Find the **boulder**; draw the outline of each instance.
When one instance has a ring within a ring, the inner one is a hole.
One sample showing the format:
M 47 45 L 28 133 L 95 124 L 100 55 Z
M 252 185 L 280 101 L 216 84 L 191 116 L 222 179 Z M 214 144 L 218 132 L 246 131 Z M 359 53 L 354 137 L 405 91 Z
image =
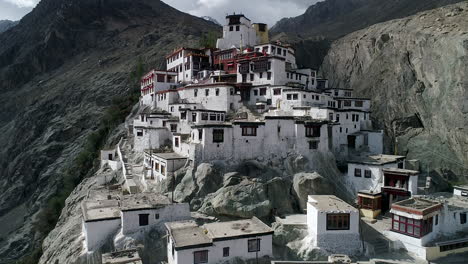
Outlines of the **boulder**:
M 195 195 L 197 190 L 197 186 L 194 177 L 193 171 L 194 170 L 191 169 L 187 170 L 185 175 L 182 179 L 181 181 L 176 187 L 174 191 L 174 200 L 178 202 L 189 202 Z
M 275 209 L 279 213 L 288 213 L 294 211 L 294 206 L 290 192 L 290 182 L 289 185 L 285 179 L 277 178 L 267 182 L 263 182 L 257 179 L 251 179 L 245 178 L 238 184 L 225 186 L 221 188 L 216 192 L 211 194 L 206 197 L 199 211 L 206 214 L 216 216 L 224 216 L 240 218 L 250 218 L 254 216 L 261 218 L 270 216 Z
M 302 210 L 306 209 L 306 205 L 308 197 L 308 195 L 333 194 L 334 192 L 334 188 L 330 181 L 317 173 L 299 173 L 294 175 L 293 184 L 294 193 L 297 197 L 299 201 L 299 205 Z
M 215 192 L 222 185 L 223 179 L 215 167 L 211 164 L 205 163 L 201 163 L 197 168 L 195 175 L 196 185 L 198 186 L 197 197 L 203 197 L 210 193 Z

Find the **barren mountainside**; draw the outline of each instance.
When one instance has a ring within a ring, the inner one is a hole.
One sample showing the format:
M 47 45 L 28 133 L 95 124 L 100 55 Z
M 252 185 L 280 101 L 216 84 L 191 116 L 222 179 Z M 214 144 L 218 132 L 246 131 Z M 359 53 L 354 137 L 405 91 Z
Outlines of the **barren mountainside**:
M 16 25 L 18 22 L 19 21 L 4 20 L 0 20 L 0 33 L 1 33 Z
M 324 61 L 321 73 L 329 78 L 333 87 L 342 87 L 353 88 L 358 96 L 369 97 L 372 101 L 373 120 L 385 130 L 388 140 L 386 144 L 388 151 L 396 151 L 400 154 L 408 155 L 408 159 L 419 159 L 424 175 L 429 171 L 438 188 L 442 188 L 446 186 L 439 176 L 453 183 L 467 182 L 468 177 L 468 85 L 466 75 L 468 71 L 468 1 L 438 9 L 422 12 L 410 17 L 378 24 L 351 34 L 333 43 L 332 47 Z
M 332 41 L 352 32 L 365 28 L 374 24 L 398 18 L 403 18 L 424 10 L 428 10 L 454 3 L 461 2 L 464 0 L 394 0 L 390 1 L 386 0 L 326 0 L 313 5 L 308 8 L 305 13 L 299 16 L 291 18 L 284 18 L 278 22 L 271 30 L 276 38 L 290 40 L 295 42 L 298 49 L 298 63 L 306 66 L 319 67 Z M 319 48 L 319 52 L 312 52 L 311 49 L 316 49 Z
M 141 59 L 146 68 L 162 66 L 161 57 L 180 44 L 197 46 L 199 38 L 205 32 L 218 30 L 217 26 L 210 22 L 179 12 L 160 1 L 144 0 L 85 0 L 81 1 L 61 0 L 42 0 L 34 10 L 23 18 L 18 25 L 10 30 L 0 34 L 0 120 L 0 214 L 0 263 L 8 263 L 29 252 L 39 238 L 37 230 L 33 229 L 32 222 L 36 219 L 38 211 L 57 190 L 63 177 L 63 171 L 77 155 L 89 134 L 96 129 L 105 111 L 116 96 L 128 95 L 136 83 L 131 83 L 130 73 Z

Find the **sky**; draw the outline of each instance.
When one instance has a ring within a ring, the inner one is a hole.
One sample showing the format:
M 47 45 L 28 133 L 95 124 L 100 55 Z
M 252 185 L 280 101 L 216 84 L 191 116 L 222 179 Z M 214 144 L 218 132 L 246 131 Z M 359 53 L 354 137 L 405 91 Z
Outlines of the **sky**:
M 267 23 L 271 27 L 280 19 L 284 17 L 293 17 L 304 13 L 309 6 L 320 0 L 164 0 L 162 1 L 184 12 L 197 16 L 209 16 L 214 18 L 223 25 L 226 13 L 232 14 L 234 12 L 244 14 L 254 22 Z M 0 0 L 0 19 L 18 20 L 33 9 L 40 0 Z

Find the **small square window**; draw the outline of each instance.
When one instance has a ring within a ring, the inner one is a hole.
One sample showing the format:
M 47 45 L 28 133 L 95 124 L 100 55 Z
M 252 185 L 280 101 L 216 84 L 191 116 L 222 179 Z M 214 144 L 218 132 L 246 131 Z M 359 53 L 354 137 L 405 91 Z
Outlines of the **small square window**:
M 159 219 L 160 217 L 160 215 L 159 214 L 155 214 L 155 219 Z
M 224 247 L 223 250 L 223 257 L 229 257 L 230 249 L 229 247 Z
M 371 178 L 372 174 L 370 170 L 366 170 L 364 171 L 365 173 L 364 177 L 367 178 Z
M 355 168 L 355 172 L 354 173 L 355 177 L 361 177 L 361 169 Z
M 248 240 L 248 252 L 256 252 L 260 251 L 260 239 L 250 239 L 252 240 Z
M 318 141 L 309 141 L 309 149 L 316 150 L 318 149 Z

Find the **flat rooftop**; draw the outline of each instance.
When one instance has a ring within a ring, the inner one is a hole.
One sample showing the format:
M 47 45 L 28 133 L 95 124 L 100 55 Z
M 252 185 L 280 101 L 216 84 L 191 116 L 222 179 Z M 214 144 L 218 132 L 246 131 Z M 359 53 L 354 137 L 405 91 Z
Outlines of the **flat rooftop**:
M 237 238 L 254 236 L 261 235 L 273 234 L 273 230 L 267 225 L 254 216 L 252 219 L 239 220 L 235 221 L 223 222 L 218 222 L 206 224 L 205 223 L 204 227 L 208 232 L 209 236 L 214 240 L 226 238 Z
M 130 250 L 126 250 L 108 253 L 102 255 L 102 264 L 142 264 L 142 262 L 137 249 L 128 249 Z
M 391 163 L 395 163 L 401 161 L 405 159 L 405 156 L 380 154 L 378 155 L 374 155 L 362 157 L 356 157 L 349 160 L 348 159 L 348 163 L 366 164 L 371 165 L 383 165 Z
M 154 153 L 153 155 L 162 159 L 167 160 L 174 160 L 183 159 L 187 159 L 187 157 L 185 157 L 173 152 L 169 153 Z
M 419 171 L 405 169 L 395 168 L 384 168 L 383 171 L 395 174 L 401 174 L 411 176 L 409 175 L 414 176 L 419 174 Z
M 468 191 L 468 185 L 457 185 L 459 186 L 454 186 L 455 189 L 457 189 L 461 190 Z
M 409 199 L 398 202 L 392 204 L 391 208 L 392 208 L 390 212 L 395 213 L 402 212 L 411 214 L 417 216 L 426 216 L 441 209 L 443 205 L 440 202 L 432 200 L 419 198 L 420 197 L 414 197 Z
M 275 217 L 275 221 L 282 224 L 283 225 L 302 226 L 303 225 L 307 226 L 307 215 L 305 214 L 295 214 L 291 215 L 287 215 L 283 217 Z
M 82 202 L 82 211 L 83 217 L 85 222 L 90 222 L 108 220 L 120 218 L 120 205 L 119 201 L 115 200 L 86 200 Z
M 131 211 L 147 209 L 155 209 L 162 208 L 172 203 L 170 199 L 163 195 L 152 193 L 135 193 L 137 194 L 125 195 L 122 197 L 121 208 L 122 211 Z
M 208 246 L 212 246 L 212 240 L 207 234 L 204 229 L 199 226 L 193 221 L 182 221 L 178 222 L 165 223 L 166 227 L 170 234 L 174 242 L 175 249 L 184 249 L 201 247 Z
M 333 195 L 309 195 L 308 198 L 308 203 L 315 207 L 316 208 L 321 211 L 334 212 L 350 212 L 352 211 L 357 212 L 358 210 L 344 201 L 337 197 Z

